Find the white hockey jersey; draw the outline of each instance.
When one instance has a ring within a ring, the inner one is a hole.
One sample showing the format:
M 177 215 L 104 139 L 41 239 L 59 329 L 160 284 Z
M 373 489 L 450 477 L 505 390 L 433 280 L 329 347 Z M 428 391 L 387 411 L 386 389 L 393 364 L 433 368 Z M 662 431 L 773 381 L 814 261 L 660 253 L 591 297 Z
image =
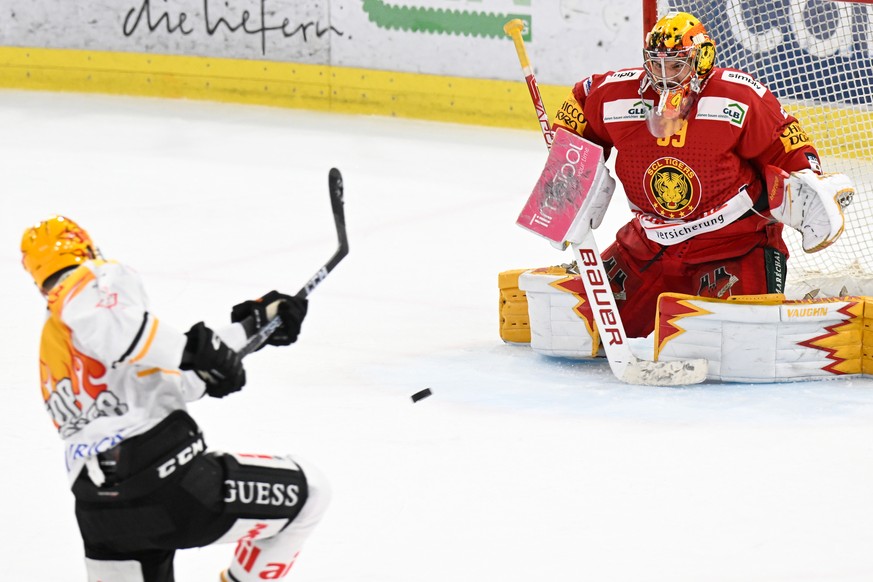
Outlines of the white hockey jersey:
M 192 372 L 180 372 L 179 366 L 186 341 L 185 335 L 161 322 L 149 310 L 147 297 L 139 277 L 135 272 L 119 263 L 97 260 L 86 262 L 60 281 L 48 295 L 48 313 L 42 334 L 40 350 L 40 382 L 46 408 L 65 444 L 65 462 L 71 484 L 79 474 L 88 458 L 112 448 L 123 440 L 146 432 L 174 410 L 185 409 L 186 403 L 203 397 L 206 385 Z M 239 347 L 246 339 L 241 325 L 233 324 L 219 333 L 230 347 Z

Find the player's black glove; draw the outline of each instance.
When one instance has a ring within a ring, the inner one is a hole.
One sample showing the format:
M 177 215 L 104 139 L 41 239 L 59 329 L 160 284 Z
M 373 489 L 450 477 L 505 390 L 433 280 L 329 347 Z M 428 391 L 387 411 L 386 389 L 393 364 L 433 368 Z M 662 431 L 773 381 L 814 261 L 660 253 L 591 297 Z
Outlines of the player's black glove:
M 250 337 L 267 324 L 274 317 L 278 315 L 283 323 L 269 336 L 265 343 L 276 346 L 284 346 L 295 342 L 300 332 L 302 322 L 306 315 L 308 306 L 308 300 L 283 294 L 273 290 L 257 300 L 249 300 L 234 306 L 231 315 L 231 322 L 241 322 L 246 329 L 246 333 Z
M 193 370 L 206 384 L 206 393 L 213 397 L 221 398 L 231 393 L 238 391 L 246 384 L 246 374 L 241 359 L 237 353 L 226 345 L 215 333 L 201 321 L 193 326 L 186 334 L 188 339 L 183 354 L 182 362 L 180 366 L 181 370 Z

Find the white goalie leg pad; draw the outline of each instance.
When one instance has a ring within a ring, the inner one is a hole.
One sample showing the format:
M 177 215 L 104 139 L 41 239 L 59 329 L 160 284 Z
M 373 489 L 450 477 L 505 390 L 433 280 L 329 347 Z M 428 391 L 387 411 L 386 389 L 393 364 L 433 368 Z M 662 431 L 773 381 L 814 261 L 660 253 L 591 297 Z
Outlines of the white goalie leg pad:
M 667 360 L 704 358 L 709 362 L 708 379 L 738 382 L 771 382 L 829 378 L 849 374 L 861 374 L 864 369 L 863 336 L 866 297 L 852 297 L 815 300 L 789 301 L 780 295 L 742 296 L 724 300 L 670 293 L 659 296 L 655 335 L 655 354 L 657 359 Z
M 527 271 L 519 277 L 519 286 L 527 295 L 530 328 L 531 348 L 538 353 L 549 356 L 562 357 L 577 359 L 589 359 L 596 356 L 600 346 L 599 336 L 594 325 L 582 282 L 578 275 L 569 273 L 565 267 L 549 267 Z
M 827 247 L 837 240 L 844 230 L 844 217 L 842 209 L 850 205 L 855 192 L 851 179 L 843 174 L 817 174 L 809 169 L 793 172 L 789 176 L 771 167 L 768 170 L 768 186 L 770 194 L 771 215 L 777 220 L 799 231 L 802 235 L 802 246 L 805 252 L 810 253 L 819 251 Z

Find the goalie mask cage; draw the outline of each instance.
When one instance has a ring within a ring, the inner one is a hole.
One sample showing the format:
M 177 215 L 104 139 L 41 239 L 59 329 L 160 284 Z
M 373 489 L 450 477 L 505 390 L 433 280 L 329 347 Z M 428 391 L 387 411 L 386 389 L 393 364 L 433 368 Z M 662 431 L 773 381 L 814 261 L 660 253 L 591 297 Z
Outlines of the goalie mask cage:
M 716 66 L 740 69 L 751 74 L 768 87 L 780 100 L 784 108 L 796 116 L 820 154 L 823 171 L 845 173 L 854 181 L 856 192 L 852 205 L 845 209 L 846 231 L 836 243 L 817 253 L 805 254 L 800 245 L 800 234 L 787 226 L 783 232 L 790 251 L 786 293 L 792 299 L 818 288 L 822 295 L 837 296 L 843 287 L 852 295 L 873 295 L 873 0 L 844 1 L 840 0 L 643 0 L 644 31 L 650 30 L 658 18 L 672 10 L 690 12 L 700 19 L 716 43 Z

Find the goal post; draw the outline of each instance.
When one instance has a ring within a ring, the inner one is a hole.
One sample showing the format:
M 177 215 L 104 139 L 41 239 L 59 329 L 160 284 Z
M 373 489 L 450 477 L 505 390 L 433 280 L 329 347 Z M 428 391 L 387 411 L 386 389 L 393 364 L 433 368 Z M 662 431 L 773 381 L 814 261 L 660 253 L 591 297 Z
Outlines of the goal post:
M 672 10 L 690 12 L 701 20 L 716 43 L 716 65 L 744 70 L 766 85 L 780 100 L 785 109 L 795 115 L 819 152 L 824 171 L 845 173 L 853 179 L 857 190 L 853 203 L 846 211 L 846 231 L 838 241 L 823 251 L 807 255 L 801 248 L 799 233 L 786 227 L 784 235 L 790 251 L 786 294 L 796 299 L 817 288 L 825 295 L 837 295 L 844 286 L 849 294 L 873 295 L 873 0 L 643 0 L 643 29 L 649 31 L 658 18 Z

